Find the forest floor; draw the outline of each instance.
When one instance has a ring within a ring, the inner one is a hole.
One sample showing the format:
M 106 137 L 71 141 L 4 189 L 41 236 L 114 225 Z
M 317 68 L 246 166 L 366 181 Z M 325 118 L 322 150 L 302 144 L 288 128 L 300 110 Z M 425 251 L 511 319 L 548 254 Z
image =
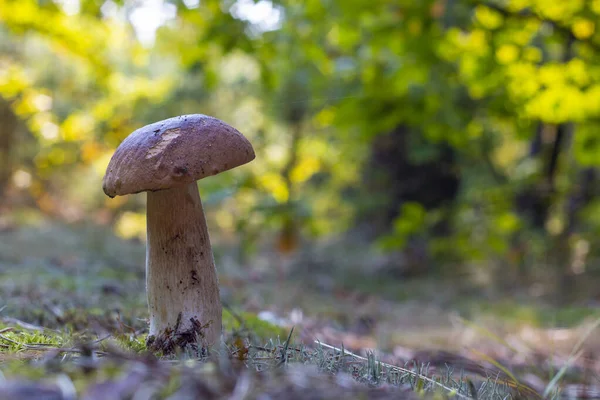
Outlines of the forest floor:
M 47 399 L 254 398 L 263 393 L 275 399 L 312 398 L 423 398 L 420 392 L 460 398 L 554 398 L 560 390 L 561 398 L 600 398 L 600 335 L 595 330 L 600 322 L 600 309 L 588 305 L 558 309 L 517 297 L 488 297 L 472 291 L 457 278 L 448 283 L 433 280 L 403 281 L 332 264 L 332 246 L 324 245 L 310 256 L 311 261 L 292 261 L 265 254 L 243 265 L 225 248 L 215 250 L 224 305 L 225 344 L 204 359 L 189 351 L 170 358 L 158 358 L 145 352 L 146 304 L 144 285 L 144 246 L 141 242 L 120 240 L 103 228 L 85 224 L 74 226 L 38 221 L 29 225 L 1 227 L 0 237 L 0 399 Z M 361 256 L 341 252 L 340 257 L 360 265 L 368 251 Z

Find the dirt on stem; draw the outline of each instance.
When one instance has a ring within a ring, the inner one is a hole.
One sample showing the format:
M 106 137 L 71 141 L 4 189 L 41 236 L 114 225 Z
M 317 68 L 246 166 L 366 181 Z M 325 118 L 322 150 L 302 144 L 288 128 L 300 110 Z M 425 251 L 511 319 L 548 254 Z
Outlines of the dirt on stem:
M 196 353 L 204 355 L 208 350 L 203 344 L 205 335 L 204 331 L 211 325 L 213 321 L 209 321 L 204 325 L 196 318 L 190 318 L 191 326 L 186 329 L 181 329 L 182 312 L 181 311 L 178 315 L 176 324 L 174 328 L 166 328 L 160 335 L 151 335 L 147 338 L 146 345 L 149 350 L 166 355 L 172 354 L 178 351 L 192 350 Z

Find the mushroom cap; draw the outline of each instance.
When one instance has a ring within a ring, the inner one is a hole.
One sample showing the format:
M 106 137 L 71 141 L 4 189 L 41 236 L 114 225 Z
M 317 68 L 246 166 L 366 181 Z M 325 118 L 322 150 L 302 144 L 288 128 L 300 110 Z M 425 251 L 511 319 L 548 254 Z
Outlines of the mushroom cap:
M 228 170 L 252 161 L 256 156 L 249 141 L 237 130 L 219 119 L 200 114 L 192 114 L 167 119 L 143 127 L 130 134 L 119 146 L 109 162 L 103 182 L 103 191 L 110 197 L 135 193 L 161 190 L 188 184 L 200 179 Z

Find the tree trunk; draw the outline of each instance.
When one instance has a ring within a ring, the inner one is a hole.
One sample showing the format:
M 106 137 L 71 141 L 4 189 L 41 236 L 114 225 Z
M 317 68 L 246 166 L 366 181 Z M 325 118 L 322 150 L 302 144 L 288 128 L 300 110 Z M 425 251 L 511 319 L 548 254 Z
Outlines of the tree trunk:
M 2 98 L 0 98 L 0 205 L 6 201 L 5 196 L 8 185 L 13 172 L 13 162 L 12 155 L 14 154 L 15 132 L 17 125 L 17 118 L 11 109 L 9 103 Z

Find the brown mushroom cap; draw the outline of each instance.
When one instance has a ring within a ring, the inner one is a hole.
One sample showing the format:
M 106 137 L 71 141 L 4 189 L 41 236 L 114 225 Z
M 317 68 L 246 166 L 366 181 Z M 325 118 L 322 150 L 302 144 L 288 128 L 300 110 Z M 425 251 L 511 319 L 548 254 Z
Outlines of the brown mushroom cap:
M 148 125 L 133 132 L 121 143 L 110 160 L 103 182 L 103 190 L 110 197 L 148 191 L 155 191 L 188 184 L 197 180 L 231 169 L 249 162 L 256 157 L 251 144 L 239 131 L 218 119 L 200 114 L 193 114 L 171 118 Z

